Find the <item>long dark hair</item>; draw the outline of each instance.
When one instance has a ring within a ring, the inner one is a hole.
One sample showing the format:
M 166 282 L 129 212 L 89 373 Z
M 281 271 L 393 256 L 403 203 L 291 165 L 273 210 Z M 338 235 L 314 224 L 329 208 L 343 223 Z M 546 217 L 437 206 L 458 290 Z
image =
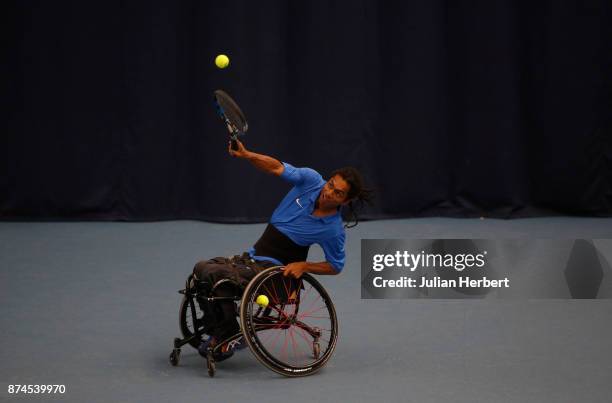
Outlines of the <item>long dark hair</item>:
M 347 220 L 347 224 L 345 224 L 345 228 L 350 228 L 354 227 L 358 224 L 359 220 L 357 213 L 362 209 L 364 204 L 373 205 L 374 191 L 365 187 L 363 179 L 361 175 L 357 169 L 353 167 L 343 167 L 332 172 L 331 176 L 339 175 L 351 186 L 346 197 L 347 199 L 351 200 L 348 204 L 348 214 L 346 214 Z M 354 224 L 349 224 L 351 220 L 353 220 Z

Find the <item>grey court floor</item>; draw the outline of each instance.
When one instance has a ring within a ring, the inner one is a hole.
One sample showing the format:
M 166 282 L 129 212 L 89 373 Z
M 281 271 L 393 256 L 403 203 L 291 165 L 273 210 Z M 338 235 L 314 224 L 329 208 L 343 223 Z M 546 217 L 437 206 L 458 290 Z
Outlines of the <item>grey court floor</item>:
M 190 221 L 146 223 L 0 223 L 0 401 L 141 402 L 319 402 L 609 402 L 612 395 L 612 300 L 361 300 L 360 295 L 360 238 L 529 238 L 612 238 L 612 220 L 558 217 L 520 220 L 420 219 L 365 222 L 348 231 L 346 267 L 340 276 L 319 278 L 333 298 L 339 318 L 340 336 L 335 354 L 325 369 L 310 378 L 286 379 L 264 368 L 246 349 L 218 366 L 216 378 L 207 377 L 204 360 L 193 350 L 185 347 L 180 367 L 171 367 L 167 360 L 173 338 L 179 335 L 178 312 L 182 284 L 196 261 L 215 256 L 227 256 L 247 249 L 259 236 L 265 225 L 224 225 Z M 9 384 L 66 384 L 66 394 L 48 397 L 7 394 Z M 309 259 L 320 259 L 321 250 L 313 249 Z

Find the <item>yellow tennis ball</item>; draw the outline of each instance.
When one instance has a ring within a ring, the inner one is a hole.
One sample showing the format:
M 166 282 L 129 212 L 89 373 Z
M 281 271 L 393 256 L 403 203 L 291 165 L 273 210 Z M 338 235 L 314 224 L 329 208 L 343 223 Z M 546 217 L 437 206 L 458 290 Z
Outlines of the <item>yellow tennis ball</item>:
M 266 308 L 269 303 L 269 300 L 267 296 L 263 295 L 259 295 L 256 300 L 256 303 L 261 306 Z
M 229 64 L 229 59 L 227 55 L 221 54 L 215 58 L 215 63 L 217 67 L 222 69 L 227 67 Z

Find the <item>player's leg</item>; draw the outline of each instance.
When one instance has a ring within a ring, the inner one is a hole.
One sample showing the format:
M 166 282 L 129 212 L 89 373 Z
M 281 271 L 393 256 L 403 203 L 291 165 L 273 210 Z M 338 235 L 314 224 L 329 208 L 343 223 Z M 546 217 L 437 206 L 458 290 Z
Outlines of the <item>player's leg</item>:
M 231 297 L 239 295 L 240 291 L 237 287 L 231 284 L 239 285 L 235 266 L 232 263 L 230 259 L 223 257 L 218 257 L 205 261 L 201 261 L 196 264 L 193 271 L 194 275 L 198 280 L 206 283 L 211 290 L 214 285 L 220 281 L 227 279 L 232 280 L 232 282 L 223 283 L 215 288 L 212 296 L 219 297 Z M 215 302 L 214 312 L 215 324 L 213 335 L 218 341 L 230 336 L 239 330 L 239 326 L 235 318 L 236 314 L 234 301 L 228 300 Z

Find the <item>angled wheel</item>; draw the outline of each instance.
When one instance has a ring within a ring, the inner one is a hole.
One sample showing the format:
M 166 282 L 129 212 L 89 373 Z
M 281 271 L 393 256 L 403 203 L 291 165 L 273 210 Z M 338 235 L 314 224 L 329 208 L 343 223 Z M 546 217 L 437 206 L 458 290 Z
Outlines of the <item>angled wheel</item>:
M 332 356 L 337 342 L 338 332 L 337 318 L 332 301 L 322 285 L 313 277 L 307 274 L 298 279 L 283 276 L 282 267 L 273 267 L 260 272 L 249 284 L 243 294 L 240 310 L 240 318 L 244 336 L 251 350 L 257 359 L 268 368 L 284 376 L 293 377 L 310 375 L 321 369 Z M 259 305 L 256 301 L 261 294 L 267 298 L 259 298 L 259 302 L 268 300 L 267 305 Z
M 321 350 L 319 342 L 313 342 L 313 356 L 316 360 L 317 359 L 320 357 L 320 350 Z
M 180 360 L 180 356 L 181 350 L 179 349 L 173 349 L 169 357 L 169 361 L 172 366 L 176 366 L 179 364 Z
M 207 369 L 209 377 L 214 377 L 216 371 L 216 367 L 214 359 L 210 354 L 207 358 Z

